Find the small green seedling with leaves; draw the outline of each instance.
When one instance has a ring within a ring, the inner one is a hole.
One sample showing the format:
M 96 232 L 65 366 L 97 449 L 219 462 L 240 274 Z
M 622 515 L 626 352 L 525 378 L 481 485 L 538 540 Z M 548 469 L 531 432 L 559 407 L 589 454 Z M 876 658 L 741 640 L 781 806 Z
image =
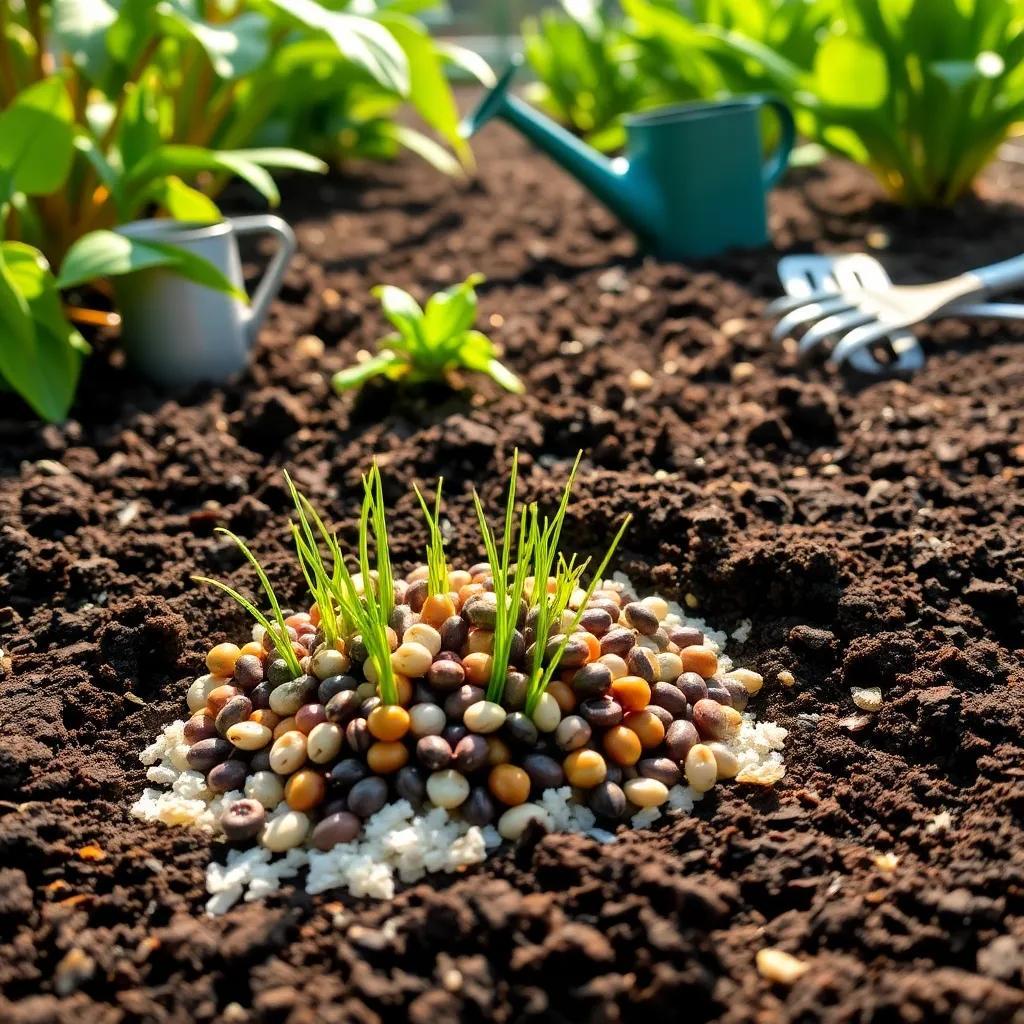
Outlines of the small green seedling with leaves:
M 335 374 L 332 385 L 339 392 L 362 387 L 370 379 L 380 376 L 411 384 L 433 381 L 450 381 L 450 375 L 459 370 L 468 370 L 486 374 L 503 388 L 514 393 L 523 393 L 524 387 L 520 379 L 498 360 L 495 344 L 485 335 L 472 327 L 477 315 L 477 298 L 475 287 L 485 279 L 479 274 L 472 274 L 462 283 L 431 296 L 424 309 L 405 290 L 389 285 L 377 286 L 372 293 L 380 299 L 385 315 L 397 330 L 378 341 L 380 351 L 370 359 Z

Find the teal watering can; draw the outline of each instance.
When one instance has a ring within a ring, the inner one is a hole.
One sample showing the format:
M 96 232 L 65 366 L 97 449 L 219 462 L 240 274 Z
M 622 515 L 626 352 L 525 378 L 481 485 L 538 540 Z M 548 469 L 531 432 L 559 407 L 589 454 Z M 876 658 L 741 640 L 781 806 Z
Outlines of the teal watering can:
M 686 260 L 711 256 L 733 247 L 755 247 L 768 242 L 766 195 L 787 166 L 795 135 L 793 116 L 787 106 L 773 98 L 757 96 L 673 106 L 627 117 L 627 155 L 610 160 L 507 91 L 519 64 L 513 63 L 463 124 L 462 133 L 468 138 L 495 116 L 507 121 L 575 177 L 637 234 L 644 248 L 663 260 Z M 760 130 L 760 112 L 765 105 L 775 112 L 781 124 L 780 141 L 773 154 L 765 161 Z

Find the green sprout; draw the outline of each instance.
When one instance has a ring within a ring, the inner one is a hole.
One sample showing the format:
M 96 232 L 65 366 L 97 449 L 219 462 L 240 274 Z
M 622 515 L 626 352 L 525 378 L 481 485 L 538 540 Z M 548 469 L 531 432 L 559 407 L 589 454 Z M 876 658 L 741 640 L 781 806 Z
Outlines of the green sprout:
M 414 384 L 430 381 L 446 381 L 452 372 L 461 369 L 485 373 L 504 389 L 514 393 L 523 393 L 524 386 L 517 376 L 498 360 L 496 346 L 486 335 L 472 328 L 477 312 L 476 285 L 485 280 L 482 274 L 471 274 L 464 282 L 433 295 L 423 310 L 410 294 L 392 285 L 380 285 L 373 289 L 373 294 L 380 299 L 385 315 L 397 330 L 378 341 L 379 352 L 370 359 L 334 374 L 332 385 L 339 392 L 362 387 L 369 380 L 378 376 Z
M 505 511 L 504 528 L 500 550 L 493 530 L 488 523 L 478 494 L 474 488 L 473 498 L 479 525 L 491 571 L 496 602 L 496 616 L 493 638 L 491 673 L 486 693 L 486 700 L 500 703 L 504 692 L 511 652 L 531 558 L 531 537 L 527 527 L 528 511 L 525 507 L 521 510 L 514 568 L 512 563 L 513 541 L 516 537 L 515 522 L 515 505 L 518 471 L 518 450 L 514 451 Z
M 250 601 L 229 585 L 214 579 L 202 576 L 191 576 L 194 581 L 212 586 L 223 592 L 248 613 L 265 631 L 270 638 L 278 654 L 287 664 L 294 677 L 302 676 L 302 668 L 292 647 L 284 616 L 270 581 L 256 557 L 242 539 L 228 529 L 221 527 L 216 532 L 226 535 L 232 540 L 255 570 L 272 609 L 276 626 Z
M 391 661 L 388 628 L 394 607 L 394 584 L 388 544 L 386 518 L 379 469 L 375 461 L 369 474 L 362 478 L 364 493 L 358 532 L 358 561 L 362 584 L 361 592 L 345 563 L 336 535 L 330 532 L 310 502 L 295 487 L 289 476 L 285 475 L 299 518 L 299 524 L 292 524 L 292 532 L 304 576 L 321 613 L 321 626 L 327 641 L 329 628 L 335 630 L 335 636 L 360 634 L 377 672 L 379 690 L 384 704 L 398 704 L 398 693 Z M 376 556 L 376 585 L 369 557 L 369 536 L 372 531 Z M 321 551 L 320 541 L 330 554 L 330 572 Z
M 528 715 L 532 715 L 559 665 L 570 637 L 577 628 L 588 603 L 632 518 L 628 513 L 606 552 L 568 628 L 564 630 L 562 640 L 546 668 L 543 663 L 547 644 L 553 628 L 561 625 L 562 617 L 591 561 L 589 557 L 580 564 L 575 553 L 567 560 L 558 550 L 567 507 L 582 455 L 580 450 L 573 464 L 555 515 L 541 519 L 535 507 L 531 508 L 530 538 L 534 583 L 530 603 L 535 612 L 534 638 L 525 709 Z M 554 588 L 550 593 L 547 585 L 554 569 Z
M 428 592 L 431 596 L 448 594 L 448 573 L 442 532 L 440 528 L 440 519 L 443 477 L 438 479 L 432 513 L 417 485 L 414 482 L 414 491 L 423 511 L 428 526 L 430 537 L 427 546 Z

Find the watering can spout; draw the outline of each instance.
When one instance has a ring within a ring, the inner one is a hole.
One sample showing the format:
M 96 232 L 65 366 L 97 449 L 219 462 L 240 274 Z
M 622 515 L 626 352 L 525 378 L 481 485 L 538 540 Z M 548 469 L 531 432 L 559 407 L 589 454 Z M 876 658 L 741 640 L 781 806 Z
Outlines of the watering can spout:
M 657 229 L 658 214 L 655 205 L 656 197 L 653 189 L 647 187 L 640 174 L 623 158 L 610 160 L 565 129 L 509 92 L 510 84 L 522 61 L 517 57 L 473 112 L 466 117 L 459 129 L 464 138 L 470 137 L 488 122 L 497 117 L 511 125 L 577 179 L 622 220 L 641 236 L 652 236 Z

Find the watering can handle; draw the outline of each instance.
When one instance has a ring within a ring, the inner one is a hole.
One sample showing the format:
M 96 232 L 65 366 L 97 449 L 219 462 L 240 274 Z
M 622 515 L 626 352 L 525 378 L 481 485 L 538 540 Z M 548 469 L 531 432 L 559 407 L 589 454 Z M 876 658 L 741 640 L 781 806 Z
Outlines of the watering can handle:
M 763 169 L 763 179 L 766 190 L 772 188 L 788 166 L 789 158 L 795 142 L 796 129 L 793 115 L 789 107 L 783 102 L 773 97 L 762 97 L 760 102 L 774 110 L 780 123 L 781 135 L 777 149 L 766 162 Z
M 256 234 L 271 234 L 277 237 L 279 244 L 251 297 L 251 309 L 247 330 L 250 344 L 254 339 L 269 310 L 270 303 L 279 291 L 284 273 L 297 248 L 297 240 L 290 226 L 279 217 L 267 213 L 248 216 L 228 218 L 233 230 L 237 236 Z

